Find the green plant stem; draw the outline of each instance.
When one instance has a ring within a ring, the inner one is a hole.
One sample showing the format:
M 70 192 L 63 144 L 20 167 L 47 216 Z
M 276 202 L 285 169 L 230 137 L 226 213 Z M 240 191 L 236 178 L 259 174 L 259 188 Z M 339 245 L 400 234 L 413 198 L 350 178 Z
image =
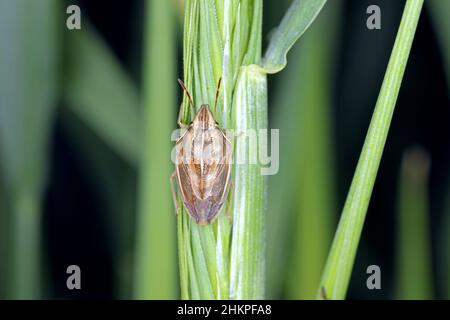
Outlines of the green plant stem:
M 328 164 L 332 150 L 328 143 L 328 123 L 327 116 L 328 86 L 325 75 L 333 69 L 328 62 L 328 48 L 332 47 L 335 31 L 333 14 L 338 11 L 333 1 L 324 8 L 330 12 L 318 21 L 303 38 L 304 44 L 292 49 L 290 67 L 280 76 L 281 84 L 272 104 L 276 109 L 271 127 L 280 129 L 281 142 L 279 158 L 282 164 L 277 174 L 269 177 L 270 199 L 267 220 L 267 267 L 270 271 L 267 275 L 267 297 L 279 299 L 283 285 L 288 284 L 288 298 L 299 298 L 313 295 L 321 276 L 313 274 L 321 272 L 330 241 L 331 221 L 328 217 L 331 213 L 334 200 L 330 199 L 332 184 Z M 268 73 L 278 72 L 286 66 L 288 51 L 312 23 L 324 6 L 326 1 L 304 0 L 292 2 L 287 12 L 271 38 L 270 43 L 263 60 L 263 66 Z M 284 283 L 286 269 L 289 270 L 288 283 Z M 311 240 L 317 245 L 310 247 Z M 285 188 L 286 184 L 292 187 Z
M 12 291 L 13 297 L 23 299 L 36 299 L 40 296 L 41 290 L 41 281 L 42 259 L 40 253 L 42 252 L 41 243 L 41 214 L 39 198 L 32 194 L 28 195 L 23 194 L 13 202 L 14 223 L 13 234 L 14 238 L 13 259 L 13 282 Z
M 172 207 L 169 179 L 171 171 L 171 145 L 170 138 L 174 116 L 172 107 L 175 103 L 174 80 L 176 78 L 173 52 L 175 52 L 174 32 L 173 28 L 174 20 L 172 7 L 162 0 L 147 1 L 145 13 L 146 21 L 144 35 L 145 52 L 144 57 L 144 103 L 144 132 L 143 147 L 139 167 L 139 177 L 136 258 L 135 262 L 134 297 L 140 299 L 173 299 L 177 297 L 176 285 L 175 224 L 175 214 Z
M 242 1 L 226 0 L 222 2 L 189 0 L 186 3 L 184 35 L 184 78 L 186 86 L 194 101 L 194 109 L 198 109 L 200 104 L 207 103 L 212 107 L 212 112 L 222 128 L 226 129 L 235 128 L 246 129 L 267 128 L 266 77 L 255 64 L 261 61 L 261 38 L 262 0 Z M 261 194 L 265 188 L 265 182 L 259 175 L 258 165 L 244 165 L 233 168 L 233 187 L 216 221 L 209 225 L 201 226 L 192 221 L 184 208 L 178 218 L 179 258 L 182 299 L 230 299 L 255 298 L 263 296 L 263 269 L 264 263 L 262 230 L 264 211 L 264 198 Z M 183 101 L 182 122 L 189 123 L 193 116 L 185 96 Z M 221 76 L 223 81 L 217 107 L 213 105 L 217 82 Z M 245 142 L 235 142 L 235 153 L 245 153 L 250 145 Z
M 399 187 L 399 195 L 397 231 L 396 278 L 396 299 L 411 299 L 417 300 L 433 299 L 432 281 L 431 250 L 429 226 L 428 189 L 428 176 L 430 161 L 428 154 L 421 148 L 416 147 L 406 151 L 403 159 Z
M 237 139 L 235 150 L 235 159 L 245 159 L 244 164 L 236 164 L 234 178 L 235 185 L 232 240 L 231 244 L 230 295 L 231 299 L 263 299 L 265 292 L 265 218 L 267 176 L 261 174 L 262 166 L 258 164 L 251 164 L 250 155 L 254 152 L 259 151 L 259 147 L 255 148 L 252 141 L 244 137 L 244 139 Z M 259 67 L 253 66 L 243 67 L 237 83 L 234 106 L 236 134 L 242 133 L 247 134 L 249 130 L 267 129 L 267 82 L 266 75 L 260 71 Z
M 347 198 L 323 275 L 320 287 L 318 291 L 318 298 L 323 298 L 322 294 L 324 291 L 327 299 L 344 299 L 346 294 L 365 218 L 388 132 L 397 98 L 422 8 L 424 0 L 407 0 L 400 25 L 385 76 L 360 157 Z
M 446 70 L 447 83 L 449 92 L 450 92 L 450 21 L 448 18 L 448 14 L 450 11 L 450 1 L 440 0 L 429 0 L 425 3 L 431 14 L 433 24 L 437 34 Z
M 337 60 L 333 53 L 337 48 L 339 30 L 340 2 L 334 1 L 328 3 L 314 24 L 302 38 L 302 44 L 299 48 L 298 63 L 292 59 L 288 72 L 293 68 L 296 73 L 296 78 L 286 79 L 292 81 L 291 94 L 287 94 L 285 98 L 289 103 L 284 117 L 290 117 L 294 134 L 292 142 L 286 142 L 286 154 L 282 156 L 284 166 L 288 164 L 286 158 L 292 158 L 290 162 L 291 166 L 283 168 L 292 179 L 293 191 L 286 202 L 294 206 L 294 212 L 291 255 L 289 261 L 289 274 L 287 284 L 287 299 L 314 299 L 333 236 L 333 228 L 337 214 L 335 198 L 334 159 L 331 118 L 333 85 L 332 81 Z M 281 128 L 284 140 L 286 137 L 286 129 Z
M 45 191 L 46 183 L 49 145 L 59 87 L 58 71 L 60 42 L 59 31 L 61 9 L 57 0 L 44 0 L 37 2 L 31 2 L 24 0 L 0 1 L 0 43 L 2 47 L 0 57 L 0 148 L 0 161 L 8 205 L 11 212 L 11 238 L 7 242 L 10 252 L 10 260 L 1 260 L 0 263 L 12 263 L 8 298 L 21 299 L 40 299 L 44 291 L 41 285 L 43 252 L 41 248 L 41 198 Z

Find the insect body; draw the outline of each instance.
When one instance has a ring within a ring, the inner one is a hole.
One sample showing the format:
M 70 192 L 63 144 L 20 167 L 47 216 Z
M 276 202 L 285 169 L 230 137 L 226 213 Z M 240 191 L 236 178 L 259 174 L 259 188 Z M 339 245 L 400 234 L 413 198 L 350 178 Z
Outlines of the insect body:
M 176 177 L 182 200 L 190 215 L 198 224 L 209 224 L 217 215 L 223 205 L 229 191 L 232 154 L 232 145 L 214 118 L 208 104 L 203 104 L 190 125 L 185 128 L 186 130 L 176 142 L 176 168 L 171 178 L 175 204 L 177 208 L 175 192 L 172 180 Z M 219 90 L 220 82 L 219 83 L 216 98 L 216 103 Z M 182 88 L 186 90 L 181 81 Z

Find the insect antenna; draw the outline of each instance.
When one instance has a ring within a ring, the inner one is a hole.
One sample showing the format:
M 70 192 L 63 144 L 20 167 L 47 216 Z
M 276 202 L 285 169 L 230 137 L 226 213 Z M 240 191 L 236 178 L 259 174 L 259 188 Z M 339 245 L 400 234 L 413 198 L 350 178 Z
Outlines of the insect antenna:
M 178 82 L 187 96 L 191 107 L 191 113 L 194 114 L 195 114 L 195 112 L 193 102 L 191 96 L 185 86 L 182 80 L 180 79 L 178 79 Z M 181 119 L 180 117 L 179 121 Z M 181 114 L 181 109 L 180 112 Z M 184 106 L 183 107 L 184 109 Z
M 220 76 L 218 83 L 216 93 L 214 108 L 214 112 L 216 112 L 216 108 L 217 104 L 220 91 L 221 82 L 221 78 Z

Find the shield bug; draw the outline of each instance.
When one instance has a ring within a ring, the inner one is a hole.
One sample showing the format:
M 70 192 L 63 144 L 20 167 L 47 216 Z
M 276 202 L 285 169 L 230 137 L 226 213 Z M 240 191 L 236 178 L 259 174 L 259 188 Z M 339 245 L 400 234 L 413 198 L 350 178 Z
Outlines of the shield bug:
M 176 141 L 176 168 L 170 179 L 175 206 L 178 214 L 178 208 L 173 180 L 176 179 L 182 200 L 190 216 L 199 224 L 209 224 L 216 218 L 227 197 L 230 185 L 232 150 L 232 145 L 225 133 L 214 118 L 208 104 L 202 104 L 199 110 L 190 124 L 186 126 L 179 117 L 178 124 L 185 130 Z M 178 80 L 187 96 L 192 108 L 194 104 L 182 81 Z M 221 81 L 219 80 L 216 93 L 215 107 L 217 103 Z

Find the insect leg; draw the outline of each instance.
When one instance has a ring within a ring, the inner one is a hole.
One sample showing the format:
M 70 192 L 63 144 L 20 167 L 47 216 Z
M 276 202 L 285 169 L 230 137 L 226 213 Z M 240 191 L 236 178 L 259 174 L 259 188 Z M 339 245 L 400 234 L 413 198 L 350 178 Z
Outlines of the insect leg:
M 176 176 L 176 172 L 174 169 L 174 171 L 170 177 L 171 191 L 175 209 L 176 210 L 176 214 L 177 216 L 179 212 L 179 208 L 177 198 L 176 190 L 174 184 L 174 179 Z

